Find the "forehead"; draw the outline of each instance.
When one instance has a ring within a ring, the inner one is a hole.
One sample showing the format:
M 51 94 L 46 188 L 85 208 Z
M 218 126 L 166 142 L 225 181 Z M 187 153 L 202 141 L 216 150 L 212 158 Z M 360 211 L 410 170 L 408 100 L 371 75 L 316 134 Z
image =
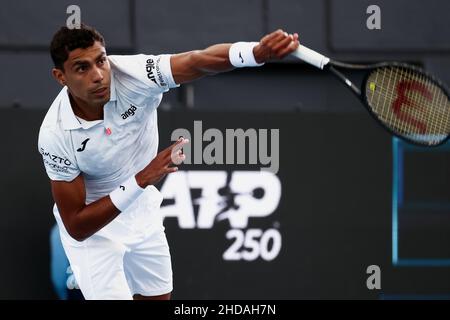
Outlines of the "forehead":
M 91 61 L 96 59 L 100 55 L 103 53 L 107 54 L 105 49 L 100 42 L 96 41 L 95 41 L 93 45 L 89 47 L 85 48 L 78 48 L 70 52 L 67 61 L 68 63 L 73 64 L 79 61 Z

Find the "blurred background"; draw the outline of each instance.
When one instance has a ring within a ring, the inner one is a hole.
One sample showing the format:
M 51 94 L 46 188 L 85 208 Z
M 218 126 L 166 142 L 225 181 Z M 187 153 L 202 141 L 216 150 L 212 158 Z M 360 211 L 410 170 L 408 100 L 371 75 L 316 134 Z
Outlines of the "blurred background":
M 179 127 L 193 131 L 195 121 L 202 121 L 203 131 L 209 128 L 226 129 L 279 129 L 279 170 L 277 174 L 260 174 L 260 165 L 187 165 L 158 186 L 164 195 L 163 210 L 174 270 L 173 299 L 450 299 L 450 145 L 429 149 L 412 146 L 393 138 L 378 125 L 353 95 L 331 76 L 291 58 L 257 68 L 247 68 L 203 79 L 170 91 L 165 96 L 158 110 L 161 149 L 170 144 L 171 133 Z M 76 290 L 68 290 L 66 282 L 70 277 L 55 232 L 50 187 L 37 146 L 37 136 L 43 117 L 60 88 L 51 75 L 52 65 L 48 49 L 53 34 L 68 19 L 67 6 L 75 4 L 81 8 L 81 21 L 96 28 L 105 36 L 108 54 L 174 53 L 203 48 L 220 42 L 257 41 L 264 35 L 279 28 L 300 34 L 300 43 L 338 60 L 368 63 L 383 60 L 397 60 L 419 65 L 450 85 L 450 2 L 443 0 L 326 0 L 154 1 L 142 0 L 44 1 L 17 0 L 0 2 L 0 116 L 3 122 L 0 128 L 2 177 L 0 187 L 0 299 L 52 299 L 77 297 Z M 369 30 L 366 25 L 369 5 L 378 5 L 381 10 L 381 29 Z M 381 288 L 369 290 L 367 268 L 373 265 L 380 267 Z M 354 71 L 349 76 L 358 82 L 362 75 Z

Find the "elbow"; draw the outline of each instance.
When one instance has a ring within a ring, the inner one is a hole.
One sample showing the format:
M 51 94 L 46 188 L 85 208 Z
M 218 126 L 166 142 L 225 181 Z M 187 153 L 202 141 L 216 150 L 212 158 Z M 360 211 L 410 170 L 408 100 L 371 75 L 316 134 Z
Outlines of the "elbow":
M 72 238 L 78 242 L 82 242 L 88 238 L 89 237 L 81 236 L 72 236 Z
M 75 231 L 71 230 L 70 232 L 68 229 L 68 232 L 71 238 L 77 241 L 77 242 L 81 242 L 89 238 L 80 232 Z
M 81 242 L 87 239 L 89 236 L 84 232 L 77 226 L 72 223 L 73 224 L 65 225 L 67 232 L 71 238 L 77 241 L 77 242 Z

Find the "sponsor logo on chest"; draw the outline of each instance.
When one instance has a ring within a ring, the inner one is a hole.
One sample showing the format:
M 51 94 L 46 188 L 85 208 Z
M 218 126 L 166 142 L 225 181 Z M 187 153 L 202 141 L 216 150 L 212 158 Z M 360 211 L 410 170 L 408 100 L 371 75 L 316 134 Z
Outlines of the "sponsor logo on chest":
M 131 105 L 130 108 L 123 113 L 121 115 L 122 119 L 127 119 L 127 118 L 135 115 L 135 111 L 138 109 L 133 105 Z

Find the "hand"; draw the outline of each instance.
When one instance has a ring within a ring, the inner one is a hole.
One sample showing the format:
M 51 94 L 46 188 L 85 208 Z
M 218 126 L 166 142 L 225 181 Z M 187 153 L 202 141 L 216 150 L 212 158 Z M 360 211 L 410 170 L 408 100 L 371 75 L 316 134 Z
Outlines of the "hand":
M 182 152 L 181 148 L 190 141 L 187 139 L 181 138 L 173 144 L 164 150 L 157 154 L 157 155 L 143 170 L 136 174 L 136 180 L 139 186 L 143 188 L 149 185 L 155 184 L 159 181 L 166 175 L 177 171 L 178 167 L 169 165 L 175 164 L 177 165 L 181 163 L 185 160 L 185 156 Z
M 277 59 L 281 59 L 293 52 L 298 48 L 299 44 L 298 38 L 299 38 L 297 33 L 289 34 L 280 29 L 265 36 L 261 39 L 259 44 L 253 48 L 253 52 L 255 59 L 257 63 L 263 63 L 275 58 Z

